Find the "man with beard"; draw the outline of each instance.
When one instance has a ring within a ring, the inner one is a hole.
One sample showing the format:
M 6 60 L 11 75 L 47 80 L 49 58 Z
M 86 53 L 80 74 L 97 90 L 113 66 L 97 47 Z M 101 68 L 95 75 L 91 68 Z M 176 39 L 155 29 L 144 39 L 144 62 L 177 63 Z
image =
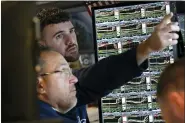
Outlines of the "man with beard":
M 124 53 L 117 55 L 111 56 L 107 58 L 103 59 L 97 63 L 87 68 L 84 68 L 73 72 L 76 77 L 78 78 L 79 82 L 75 84 L 77 91 L 77 104 L 75 108 L 65 114 L 66 117 L 73 117 L 75 121 L 82 122 L 88 122 L 87 114 L 86 109 L 86 104 L 90 103 L 104 96 L 109 92 L 114 89 L 119 87 L 127 82 L 140 75 L 141 75 L 142 71 L 147 68 L 147 59 L 150 53 L 161 50 L 165 48 L 170 45 L 173 45 L 177 43 L 178 36 L 175 32 L 180 30 L 178 23 L 172 22 L 171 21 L 173 14 L 171 13 L 165 16 L 161 23 L 157 25 L 154 31 L 150 37 L 145 41 L 144 41 L 137 46 L 137 48 L 134 48 Z M 79 59 L 79 55 L 78 46 L 75 32 L 75 28 L 71 22 L 71 18 L 68 13 L 57 8 L 50 8 L 46 9 L 43 9 L 37 13 L 37 17 L 40 19 L 41 27 L 41 40 L 38 42 L 40 47 L 49 47 L 63 55 L 68 62 L 73 62 Z M 53 117 L 48 115 L 48 117 Z

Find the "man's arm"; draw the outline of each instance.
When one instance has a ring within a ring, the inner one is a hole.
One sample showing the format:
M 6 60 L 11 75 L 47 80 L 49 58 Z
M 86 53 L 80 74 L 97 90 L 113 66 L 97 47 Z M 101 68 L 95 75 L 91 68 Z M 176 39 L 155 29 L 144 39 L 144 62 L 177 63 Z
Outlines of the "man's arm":
M 139 65 L 148 58 L 149 54 L 152 52 L 159 51 L 164 49 L 168 46 L 177 44 L 177 40 L 179 36 L 174 32 L 180 31 L 180 29 L 178 25 L 178 23 L 171 22 L 171 18 L 173 17 L 173 13 L 169 13 L 171 14 L 166 15 L 160 23 L 160 24 L 157 25 L 154 31 L 150 37 L 145 41 L 140 44 L 137 49 L 137 61 L 138 65 Z
M 138 66 L 136 58 L 136 48 L 133 49 L 128 51 L 124 53 L 106 58 L 93 65 L 88 68 L 85 68 L 78 71 L 75 71 L 74 74 L 79 80 L 78 84 L 77 82 L 76 84 L 77 92 L 78 104 L 83 105 L 81 104 L 86 104 L 98 99 L 104 96 L 110 92 L 110 90 L 112 90 L 119 87 L 127 82 L 131 80 L 135 77 L 141 75 L 142 71 L 147 68 L 147 60 L 139 66 Z
M 169 23 L 170 19 L 174 15 L 170 14 L 166 16 L 165 16 L 161 23 L 157 26 L 155 30 L 152 34 L 147 40 L 143 42 L 135 49 L 130 50 L 126 52 L 115 56 L 111 56 L 102 60 L 88 68 L 84 69 L 82 69 L 74 73 L 77 77 L 78 77 L 79 81 L 76 85 L 77 89 L 78 105 L 89 103 L 99 98 L 100 98 L 112 90 L 119 87 L 127 82 L 140 75 L 141 75 L 142 71 L 147 68 L 147 60 L 146 60 L 151 52 L 158 51 L 163 49 L 170 45 L 176 44 L 177 43 L 178 35 L 175 33 L 170 33 L 174 31 L 179 31 L 179 28 L 176 23 Z

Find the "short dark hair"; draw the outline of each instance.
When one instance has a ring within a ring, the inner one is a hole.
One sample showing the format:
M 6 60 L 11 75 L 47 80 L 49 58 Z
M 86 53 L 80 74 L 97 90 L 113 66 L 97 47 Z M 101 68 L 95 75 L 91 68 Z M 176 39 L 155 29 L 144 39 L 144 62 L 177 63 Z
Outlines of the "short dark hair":
M 174 87 L 175 87 L 176 90 L 179 91 L 183 90 L 184 92 L 184 84 L 185 82 L 181 80 L 184 80 L 185 72 L 185 57 L 182 58 L 176 61 L 172 64 L 171 64 L 165 68 L 165 69 L 162 73 L 159 79 L 159 81 L 157 87 L 157 95 L 158 99 L 161 98 L 161 100 L 164 96 L 165 94 L 166 96 L 169 90 L 169 87 L 170 85 Z
M 36 16 L 40 19 L 41 29 L 42 32 L 44 28 L 44 27 L 50 24 L 57 24 L 63 22 L 70 21 L 71 19 L 71 17 L 69 13 L 65 11 L 61 10 L 63 9 L 55 8 L 47 8 L 39 10 Z

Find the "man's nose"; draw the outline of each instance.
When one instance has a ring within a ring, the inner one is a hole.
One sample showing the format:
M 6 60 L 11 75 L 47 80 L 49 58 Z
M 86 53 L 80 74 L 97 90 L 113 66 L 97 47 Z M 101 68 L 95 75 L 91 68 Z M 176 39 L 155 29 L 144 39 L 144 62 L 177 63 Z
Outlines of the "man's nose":
M 70 83 L 73 83 L 74 84 L 78 82 L 77 76 L 76 78 L 73 74 L 72 74 L 70 78 Z
M 65 44 L 68 45 L 73 44 L 74 43 L 73 38 L 71 34 L 67 34 L 66 37 L 66 39 Z

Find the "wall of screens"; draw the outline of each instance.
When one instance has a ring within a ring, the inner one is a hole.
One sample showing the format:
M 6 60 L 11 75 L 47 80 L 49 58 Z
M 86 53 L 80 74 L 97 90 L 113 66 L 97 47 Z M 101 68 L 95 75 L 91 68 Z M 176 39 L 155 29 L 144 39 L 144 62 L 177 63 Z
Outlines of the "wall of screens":
M 98 61 L 112 55 L 120 54 L 130 49 L 135 47 L 144 40 L 150 36 L 154 29 L 156 25 L 160 22 L 164 15 L 170 12 L 170 2 L 149 2 L 151 3 L 146 3 L 131 5 L 125 5 L 117 7 L 113 7 L 101 8 L 94 9 L 94 26 L 96 34 L 95 41 L 97 49 L 97 56 Z M 135 78 L 119 88 L 113 90 L 110 94 L 105 97 L 101 99 L 101 109 L 102 122 L 107 123 L 136 123 L 140 122 L 149 123 L 162 123 L 164 122 L 161 116 L 160 110 L 158 105 L 156 101 L 156 86 L 158 82 L 158 78 L 160 74 L 165 67 L 167 65 L 174 62 L 173 47 L 171 46 L 161 51 L 150 54 L 149 61 L 149 66 L 147 70 L 139 77 Z

